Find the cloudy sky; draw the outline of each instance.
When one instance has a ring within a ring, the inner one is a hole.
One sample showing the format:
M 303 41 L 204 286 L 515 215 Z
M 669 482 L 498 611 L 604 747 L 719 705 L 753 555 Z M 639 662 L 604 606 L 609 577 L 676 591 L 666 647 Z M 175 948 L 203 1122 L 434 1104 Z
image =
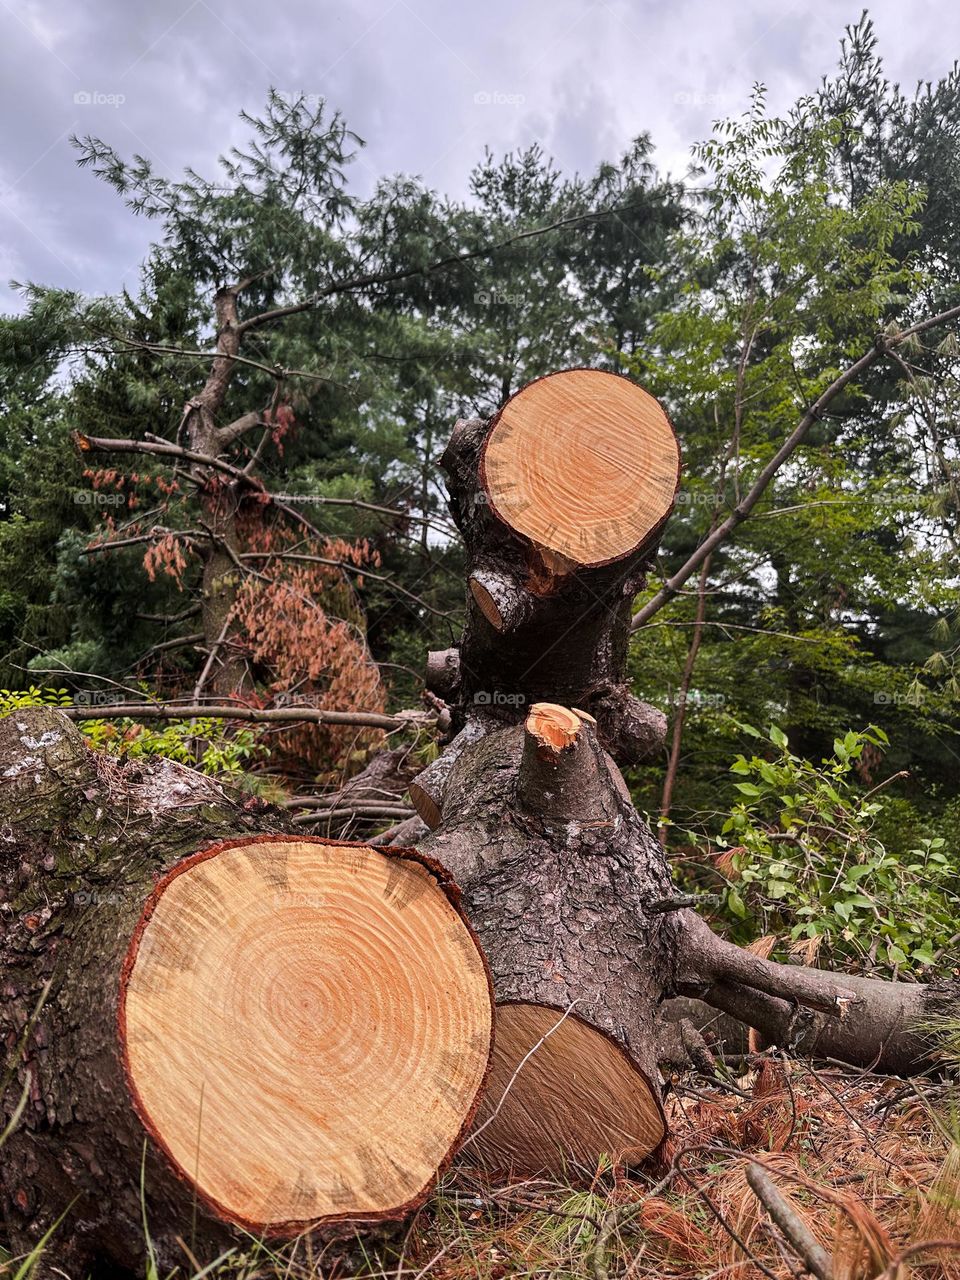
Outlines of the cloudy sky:
M 708 134 L 712 118 L 744 109 L 752 82 L 763 79 L 774 107 L 786 107 L 834 66 L 844 26 L 858 18 L 861 0 L 466 0 L 353 0 L 349 4 L 312 0 L 0 0 L 0 104 L 3 144 L 0 154 L 0 308 L 17 307 L 9 280 L 33 280 L 93 292 L 112 291 L 133 281 L 151 231 L 90 174 L 77 170 L 68 139 L 74 133 L 99 135 L 125 153 L 140 152 L 171 177 L 188 165 L 210 174 L 217 154 L 245 137 L 237 113 L 258 110 L 269 87 L 325 96 L 368 143 L 354 169 L 356 189 L 367 191 L 379 175 L 405 170 L 450 193 L 464 195 L 469 171 L 487 143 L 497 152 L 539 140 L 565 169 L 590 170 L 602 158 L 615 156 L 637 132 L 651 132 L 661 168 L 682 174 L 692 142 Z M 905 84 L 941 75 L 960 52 L 960 6 L 949 0 L 876 0 L 871 8 L 889 75 Z

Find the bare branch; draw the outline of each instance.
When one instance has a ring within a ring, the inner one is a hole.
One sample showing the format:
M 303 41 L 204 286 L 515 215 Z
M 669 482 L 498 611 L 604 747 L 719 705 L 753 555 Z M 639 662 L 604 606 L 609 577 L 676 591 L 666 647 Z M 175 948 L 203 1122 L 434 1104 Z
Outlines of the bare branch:
M 128 718 L 166 720 L 200 718 L 225 719 L 270 724 L 311 723 L 352 725 L 390 730 L 434 724 L 435 717 L 425 712 L 405 711 L 393 716 L 374 712 L 329 710 L 306 706 L 294 708 L 262 709 L 219 703 L 128 702 L 97 706 L 76 706 L 59 708 L 73 721 Z
M 808 409 L 794 430 L 763 469 L 751 488 L 730 514 L 697 548 L 682 566 L 632 618 L 632 630 L 641 628 L 678 593 L 679 589 L 703 563 L 710 554 L 748 517 L 783 464 L 804 440 L 811 427 L 822 418 L 824 411 L 834 399 L 891 348 L 912 336 L 960 317 L 960 305 L 893 334 L 878 336 L 873 347 L 839 375 Z
M 376 573 L 347 561 L 307 554 L 282 551 L 242 553 L 240 560 L 276 560 L 315 563 L 331 567 L 382 583 L 416 603 L 420 607 L 439 617 L 451 617 L 453 612 L 436 609 L 419 596 L 405 588 L 388 575 Z
M 154 440 L 144 441 L 92 437 L 75 431 L 73 437 L 80 451 L 114 452 L 144 454 L 155 457 L 170 457 L 200 466 L 207 466 L 219 471 L 254 488 L 263 488 L 259 481 L 248 476 L 240 469 L 221 459 L 189 450 L 177 445 Z
M 435 272 L 473 260 L 491 256 L 517 243 L 577 224 L 617 215 L 640 206 L 625 204 L 556 220 L 552 223 L 527 229 L 498 242 L 458 254 L 449 255 L 426 265 L 390 271 L 369 273 L 341 281 L 334 281 L 300 301 L 249 317 L 238 324 L 237 331 L 239 335 L 280 319 L 308 311 L 327 297 L 376 285 L 396 283 Z
M 778 1190 L 767 1173 L 760 1164 L 754 1162 L 747 1166 L 746 1179 L 751 1189 L 761 1202 L 774 1222 L 802 1259 L 806 1269 L 820 1280 L 833 1280 L 833 1270 L 829 1255 L 816 1239 L 806 1222 Z
M 269 429 L 268 424 L 264 422 L 262 414 L 258 411 L 250 411 L 232 422 L 217 429 L 217 442 L 224 448 L 242 436 L 248 431 L 259 425 Z

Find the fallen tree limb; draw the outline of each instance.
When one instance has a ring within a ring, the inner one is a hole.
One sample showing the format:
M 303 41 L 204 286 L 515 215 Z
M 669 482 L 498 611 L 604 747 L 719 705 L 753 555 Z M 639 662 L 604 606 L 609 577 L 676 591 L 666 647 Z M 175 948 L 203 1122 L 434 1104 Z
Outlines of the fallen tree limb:
M 747 1183 L 763 1205 L 774 1222 L 803 1261 L 805 1268 L 820 1280 L 833 1280 L 832 1262 L 826 1250 L 821 1246 L 804 1220 L 777 1189 L 767 1172 L 758 1163 L 752 1163 L 747 1166 L 746 1177 Z
M 84 706 L 68 706 L 60 708 L 69 719 L 76 721 L 125 718 L 138 719 L 179 719 L 202 718 L 225 719 L 265 724 L 318 723 L 353 725 L 391 730 L 433 724 L 436 718 L 427 712 L 409 711 L 392 716 L 374 712 L 349 712 L 309 707 L 261 709 L 222 703 L 119 703 Z
M 696 997 L 756 1029 L 766 1041 L 803 1057 L 833 1057 L 853 1065 L 906 1076 L 935 1068 L 941 1059 L 937 1024 L 957 1006 L 958 988 L 956 981 L 923 984 L 882 980 L 765 960 L 719 938 L 691 911 L 676 914 L 680 927 L 676 980 L 677 993 Z

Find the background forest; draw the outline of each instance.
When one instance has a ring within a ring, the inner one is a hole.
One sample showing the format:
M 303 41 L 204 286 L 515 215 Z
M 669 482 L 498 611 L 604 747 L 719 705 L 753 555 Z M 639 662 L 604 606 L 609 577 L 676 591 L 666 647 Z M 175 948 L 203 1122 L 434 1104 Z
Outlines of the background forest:
M 439 459 L 456 418 L 489 414 L 537 375 L 580 364 L 624 371 L 663 400 L 682 442 L 685 479 L 633 634 L 633 688 L 669 715 L 667 750 L 629 779 L 691 886 L 706 892 L 740 940 L 771 933 L 875 967 L 921 973 L 954 948 L 960 840 L 960 629 L 957 558 L 960 535 L 960 342 L 948 324 L 880 352 L 876 340 L 960 304 L 960 70 L 909 92 L 888 81 L 868 18 L 843 39 L 837 70 L 783 118 L 772 118 L 759 85 L 748 114 L 718 124 L 682 182 L 657 173 L 648 136 L 585 174 L 562 173 L 540 149 L 478 157 L 467 201 L 450 200 L 412 176 L 385 177 L 367 199 L 351 192 L 351 159 L 363 145 L 332 105 L 274 92 L 217 171 L 172 180 L 104 139 L 76 138 L 76 161 L 156 231 L 137 291 L 93 298 L 25 282 L 23 312 L 0 319 L 0 673 L 5 710 L 41 698 L 92 710 L 126 701 L 381 713 L 422 711 L 425 653 L 457 643 L 462 620 L 462 554 L 446 509 Z M 194 713 L 165 720 L 118 714 L 83 721 L 93 743 L 107 750 L 194 759 L 265 799 L 301 809 L 306 826 L 325 832 L 323 804 L 385 744 L 383 727 L 228 719 Z M 816 419 L 752 508 L 673 592 L 660 589 L 741 503 L 811 405 L 853 361 L 879 355 Z M 436 748 L 420 717 L 387 737 L 422 763 Z M 360 808 L 345 828 L 370 834 L 391 820 Z

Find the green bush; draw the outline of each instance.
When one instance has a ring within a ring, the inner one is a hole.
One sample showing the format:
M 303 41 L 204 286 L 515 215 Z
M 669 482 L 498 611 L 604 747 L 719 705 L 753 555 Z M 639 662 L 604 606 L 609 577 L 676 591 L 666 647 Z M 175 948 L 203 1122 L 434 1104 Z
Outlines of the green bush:
M 774 725 L 765 736 L 750 725 L 739 726 L 759 743 L 756 755 L 738 755 L 731 768 L 741 799 L 733 806 L 721 829 L 719 864 L 728 877 L 720 907 L 739 936 L 769 934 L 791 942 L 796 950 L 808 944 L 832 962 L 855 962 L 859 967 L 908 972 L 918 976 L 950 954 L 960 934 L 960 859 L 942 836 L 918 836 L 903 855 L 892 853 L 879 836 L 885 804 L 880 785 L 864 792 L 856 777 L 856 767 L 866 748 L 881 749 L 888 745 L 885 733 L 874 726 L 835 739 L 832 755 L 815 764 L 791 753 L 786 735 Z

